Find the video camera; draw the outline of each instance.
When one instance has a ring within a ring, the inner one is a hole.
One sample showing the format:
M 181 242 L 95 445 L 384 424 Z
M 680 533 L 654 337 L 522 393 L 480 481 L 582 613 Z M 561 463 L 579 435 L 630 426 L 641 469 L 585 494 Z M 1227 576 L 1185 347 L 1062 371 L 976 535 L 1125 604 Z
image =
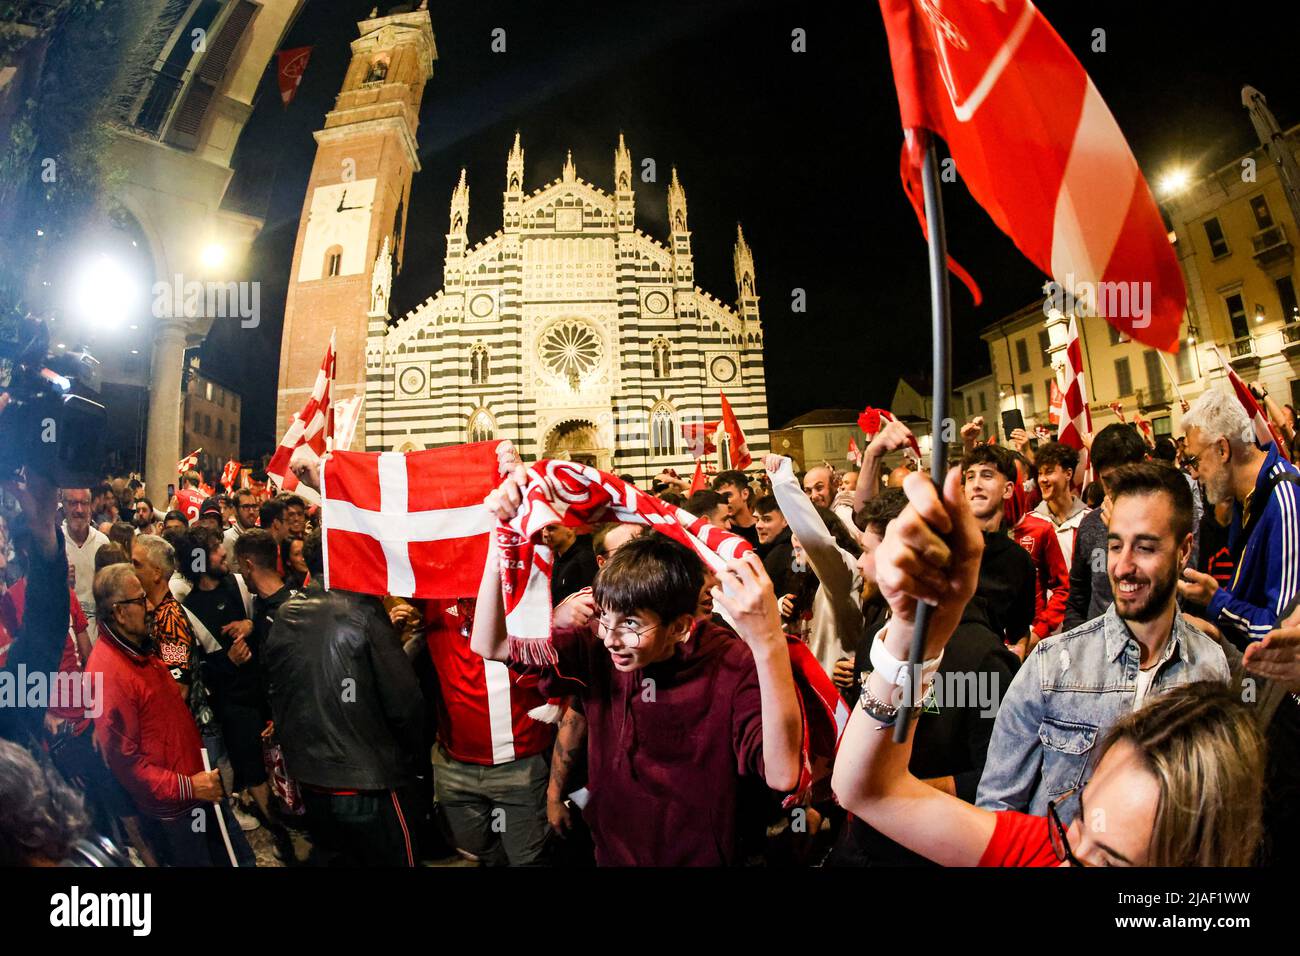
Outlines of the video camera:
M 0 479 L 12 479 L 24 471 L 42 475 L 59 487 L 87 487 L 97 479 L 102 463 L 107 416 L 104 406 L 72 391 L 78 382 L 91 380 L 97 360 L 83 350 L 53 356 L 49 351 L 49 331 L 41 321 L 16 310 L 0 316 L 0 391 L 9 394 L 9 404 L 0 414 Z

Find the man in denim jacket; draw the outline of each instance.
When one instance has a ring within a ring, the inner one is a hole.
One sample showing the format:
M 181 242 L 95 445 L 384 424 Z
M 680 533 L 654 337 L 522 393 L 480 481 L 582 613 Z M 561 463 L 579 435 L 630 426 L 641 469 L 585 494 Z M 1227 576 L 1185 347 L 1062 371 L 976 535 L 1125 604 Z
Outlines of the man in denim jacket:
M 1138 464 L 1119 467 L 1107 484 L 1113 501 L 1107 539 L 1109 579 L 1115 599 L 1103 616 L 1039 643 L 1011 683 L 998 714 L 976 802 L 979 807 L 1044 815 L 1049 801 L 1061 799 L 1084 784 L 1091 775 L 1094 752 L 1114 722 L 1141 705 L 1145 697 L 1176 685 L 1202 680 L 1229 682 L 1229 668 L 1221 647 L 1184 620 L 1176 605 L 1177 581 L 1192 549 L 1193 504 L 1188 484 L 1180 473 L 1161 464 Z M 1073 799 L 1058 809 L 1064 820 L 1078 810 Z

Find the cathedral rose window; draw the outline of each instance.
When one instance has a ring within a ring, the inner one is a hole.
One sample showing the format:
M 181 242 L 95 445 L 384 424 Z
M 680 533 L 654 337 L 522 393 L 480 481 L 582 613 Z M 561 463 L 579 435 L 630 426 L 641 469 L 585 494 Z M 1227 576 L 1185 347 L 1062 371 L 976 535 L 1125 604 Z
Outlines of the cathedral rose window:
M 602 349 L 600 338 L 590 326 L 578 320 L 564 320 L 548 328 L 541 337 L 539 347 L 540 359 L 545 368 L 554 375 L 565 380 L 576 390 L 579 386 L 582 378 L 594 369 L 601 359 Z

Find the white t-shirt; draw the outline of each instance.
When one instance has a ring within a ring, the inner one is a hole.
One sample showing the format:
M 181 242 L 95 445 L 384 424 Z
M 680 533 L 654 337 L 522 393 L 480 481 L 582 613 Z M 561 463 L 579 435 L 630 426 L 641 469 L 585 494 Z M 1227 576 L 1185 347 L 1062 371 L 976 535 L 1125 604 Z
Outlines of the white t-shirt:
M 109 543 L 108 537 L 91 525 L 84 543 L 78 546 L 70 533 L 65 519 L 62 530 L 65 538 L 65 548 L 67 559 L 74 572 L 74 589 L 79 603 L 88 620 L 92 622 L 95 618 L 95 608 L 93 596 L 93 583 L 95 571 L 95 556 L 100 547 Z
M 1136 689 L 1134 705 L 1134 709 L 1140 708 L 1149 692 L 1158 669 L 1158 665 L 1145 669 L 1139 669 L 1137 677 Z

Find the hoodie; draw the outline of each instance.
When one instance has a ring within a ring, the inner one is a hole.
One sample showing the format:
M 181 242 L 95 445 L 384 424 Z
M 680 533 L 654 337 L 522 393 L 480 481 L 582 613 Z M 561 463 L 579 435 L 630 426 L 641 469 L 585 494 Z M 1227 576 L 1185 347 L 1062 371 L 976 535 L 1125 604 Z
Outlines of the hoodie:
M 764 783 L 761 700 L 756 667 L 750 649 L 730 631 L 709 621 L 700 621 L 670 658 L 634 672 L 620 673 L 592 627 L 557 629 L 551 638 L 559 664 L 542 669 L 539 690 L 547 698 L 578 694 L 588 723 L 589 802 L 582 812 L 594 838 L 597 865 L 712 866 L 740 864 L 738 813 L 742 784 Z

